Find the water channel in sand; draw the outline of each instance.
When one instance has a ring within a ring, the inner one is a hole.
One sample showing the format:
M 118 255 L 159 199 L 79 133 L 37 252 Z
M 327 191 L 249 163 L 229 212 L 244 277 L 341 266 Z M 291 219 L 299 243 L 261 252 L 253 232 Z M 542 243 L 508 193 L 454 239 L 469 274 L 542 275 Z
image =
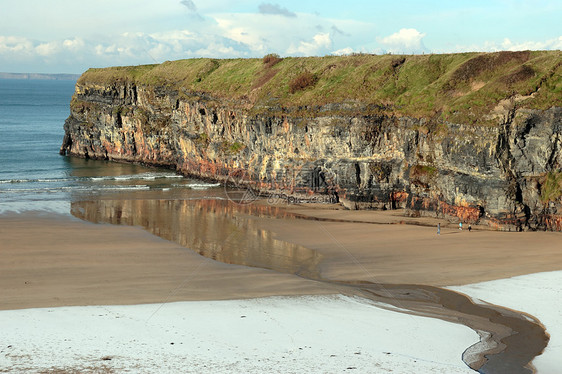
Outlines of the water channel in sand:
M 335 280 L 322 277 L 322 266 L 335 261 L 327 254 L 277 239 L 272 232 L 261 229 L 255 217 L 263 217 L 279 219 L 300 219 L 304 218 L 278 207 L 256 204 L 238 204 L 227 200 L 207 199 L 124 199 L 120 198 L 72 202 L 71 213 L 78 218 L 91 222 L 141 226 L 153 234 L 193 250 L 206 257 L 226 263 L 270 269 L 337 286 L 344 293 L 365 297 L 400 311 L 435 318 L 466 325 L 480 334 L 482 340 L 464 351 L 463 360 L 468 366 L 481 373 L 534 373 L 531 361 L 546 348 L 548 338 L 542 325 L 528 316 L 498 306 L 474 304 L 470 298 L 452 291 L 432 286 L 408 284 L 384 284 L 368 282 L 361 279 Z

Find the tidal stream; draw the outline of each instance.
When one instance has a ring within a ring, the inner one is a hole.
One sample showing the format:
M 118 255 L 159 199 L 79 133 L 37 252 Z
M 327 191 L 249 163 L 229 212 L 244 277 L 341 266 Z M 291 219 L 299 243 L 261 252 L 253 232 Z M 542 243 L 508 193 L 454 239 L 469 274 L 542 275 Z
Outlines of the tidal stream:
M 71 213 L 76 217 L 90 222 L 140 226 L 157 236 L 177 243 L 211 259 L 227 263 L 268 269 L 291 274 L 337 287 L 342 293 L 364 297 L 379 303 L 387 304 L 392 310 L 440 319 L 468 326 L 480 335 L 481 340 L 465 350 L 463 360 L 470 368 L 484 374 L 505 373 L 535 373 L 531 361 L 545 349 L 549 338 L 540 322 L 524 314 L 494 305 L 475 304 L 469 297 L 453 291 L 433 286 L 409 284 L 383 284 L 370 282 L 360 279 L 337 280 L 323 278 L 320 265 L 330 261 L 330 257 L 317 251 L 277 239 L 273 233 L 260 228 L 255 217 L 263 217 L 281 219 L 304 219 L 302 217 L 273 206 L 254 204 L 237 204 L 227 200 L 205 199 L 189 200 L 167 199 L 140 199 L 136 200 L 118 199 L 106 200 L 100 199 L 93 201 L 80 201 L 72 203 Z

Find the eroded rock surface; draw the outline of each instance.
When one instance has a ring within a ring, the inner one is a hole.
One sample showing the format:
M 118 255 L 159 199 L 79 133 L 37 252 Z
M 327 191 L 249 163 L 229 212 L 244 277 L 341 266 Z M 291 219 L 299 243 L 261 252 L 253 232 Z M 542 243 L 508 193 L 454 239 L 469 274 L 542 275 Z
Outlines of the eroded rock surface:
M 547 110 L 516 109 L 516 105 L 505 104 L 496 114 L 498 125 L 482 124 L 465 125 L 404 116 L 361 114 L 361 108 L 348 109 L 342 104 L 332 104 L 314 109 L 315 115 L 308 118 L 301 116 L 306 110 L 262 110 L 257 114 L 218 98 L 166 88 L 118 81 L 105 85 L 78 81 L 71 105 L 71 113 L 65 124 L 66 135 L 60 153 L 89 158 L 138 162 L 175 168 L 183 174 L 249 186 L 262 194 L 325 201 L 338 201 L 350 209 L 383 209 L 406 208 L 411 215 L 431 215 L 464 222 L 486 224 L 501 230 L 562 230 L 562 207 L 559 193 L 549 191 L 559 178 L 562 159 L 562 107 L 553 107 Z

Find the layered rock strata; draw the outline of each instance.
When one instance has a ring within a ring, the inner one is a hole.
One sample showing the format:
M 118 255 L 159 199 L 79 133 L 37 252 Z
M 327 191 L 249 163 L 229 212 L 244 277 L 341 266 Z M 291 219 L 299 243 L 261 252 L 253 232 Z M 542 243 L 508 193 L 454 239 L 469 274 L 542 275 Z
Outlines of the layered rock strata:
M 274 108 L 253 112 L 227 100 L 195 92 L 118 80 L 106 84 L 92 83 L 85 79 L 78 82 L 71 104 L 71 113 L 64 126 L 66 132 L 60 153 L 95 159 L 136 162 L 173 168 L 182 174 L 245 186 L 262 195 L 283 199 L 339 202 L 349 209 L 389 209 L 404 208 L 410 215 L 429 215 L 472 224 L 484 224 L 500 230 L 562 230 L 562 205 L 559 192 L 562 157 L 562 108 L 554 106 L 546 110 L 518 109 L 517 101 L 526 99 L 515 97 L 502 101 L 495 112 L 497 125 L 475 123 L 466 125 L 409 116 L 374 114 L 362 105 L 328 104 L 314 108 L 314 116 L 305 116 L 306 107 L 294 111 Z

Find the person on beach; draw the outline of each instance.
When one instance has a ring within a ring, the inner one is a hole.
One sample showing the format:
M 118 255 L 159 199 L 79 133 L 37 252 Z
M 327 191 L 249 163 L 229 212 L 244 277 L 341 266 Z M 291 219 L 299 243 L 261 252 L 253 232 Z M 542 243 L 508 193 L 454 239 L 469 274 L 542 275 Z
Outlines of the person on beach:
M 470 224 L 469 223 L 468 230 L 470 233 L 472 229 L 472 228 Z
M 437 230 L 437 234 L 440 235 L 440 223 L 438 223 Z
M 463 231 L 462 230 L 462 222 L 459 222 L 459 230 Z

